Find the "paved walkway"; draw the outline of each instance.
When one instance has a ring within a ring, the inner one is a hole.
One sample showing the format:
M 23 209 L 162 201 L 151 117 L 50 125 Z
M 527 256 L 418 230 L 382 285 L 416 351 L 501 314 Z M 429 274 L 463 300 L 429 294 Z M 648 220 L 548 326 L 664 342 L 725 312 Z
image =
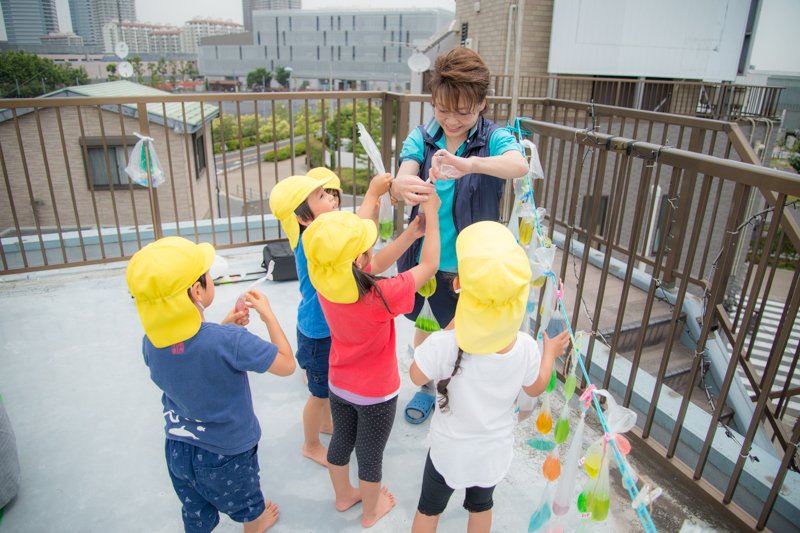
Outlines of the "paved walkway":
M 173 492 L 164 466 L 162 410 L 159 391 L 151 382 L 141 356 L 141 331 L 134 304 L 126 289 L 122 264 L 0 277 L 0 391 L 15 431 L 22 468 L 22 489 L 16 500 L 6 508 L 0 532 L 64 532 L 173 532 L 181 530 L 179 503 Z M 302 437 L 301 414 L 307 394 L 300 372 L 287 378 L 255 374 L 251 379 L 254 404 L 264 432 L 259 447 L 263 491 L 281 507 L 281 518 L 274 532 L 359 532 L 360 507 L 337 514 L 327 471 L 300 455 Z M 415 510 L 425 457 L 428 425 L 412 426 L 403 421 L 400 409 L 385 455 L 384 481 L 397 496 L 397 506 L 372 529 L 379 532 L 409 531 Z M 531 420 L 516 427 L 517 443 L 512 467 L 495 492 L 494 531 L 524 532 L 544 485 L 541 475 L 543 455 L 524 444 L 533 432 Z M 636 450 L 632 462 L 642 481 L 666 487 L 666 494 L 654 505 L 653 516 L 659 531 L 678 531 L 685 520 L 724 531 L 732 529 L 713 516 L 704 516 L 688 489 L 652 467 L 647 460 L 638 460 Z M 606 523 L 588 525 L 587 530 L 624 532 L 642 530 L 616 475 L 612 472 L 612 510 Z M 263 285 L 286 332 L 294 345 L 297 281 Z M 403 407 L 415 391 L 407 377 L 409 362 L 407 348 L 413 331 L 409 320 L 397 319 L 399 364 L 402 378 L 399 405 Z M 206 318 L 217 322 L 233 304 L 243 285 L 221 285 Z M 467 516 L 459 504 L 463 494 L 457 492 L 441 521 L 440 532 L 464 532 Z M 258 270 L 262 251 L 251 248 L 226 251 L 233 272 Z M 240 526 L 225 518 L 216 531 L 239 532 Z M 599 436 L 591 421 L 584 447 Z M 250 330 L 266 336 L 266 328 L 255 319 Z M 589 481 L 582 471 L 576 483 L 576 492 Z M 553 401 L 553 413 L 559 413 L 562 401 L 557 393 Z

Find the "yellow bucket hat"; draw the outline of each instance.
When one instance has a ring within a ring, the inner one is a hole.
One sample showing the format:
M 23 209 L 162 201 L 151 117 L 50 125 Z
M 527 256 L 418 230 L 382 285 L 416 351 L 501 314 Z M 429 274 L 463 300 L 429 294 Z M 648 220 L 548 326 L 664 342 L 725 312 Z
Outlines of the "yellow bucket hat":
M 327 189 L 336 189 L 341 192 L 343 192 L 341 185 L 340 178 L 331 170 L 326 167 L 315 167 L 307 172 L 306 175 L 315 179 L 320 180 L 328 179 L 326 186 Z
M 288 238 L 292 250 L 297 247 L 300 231 L 299 223 L 294 212 L 308 197 L 313 191 L 329 183 L 327 179 L 317 179 L 307 176 L 290 176 L 277 183 L 270 193 L 269 200 L 270 209 L 280 222 Z
M 156 348 L 163 348 L 191 338 L 200 330 L 201 315 L 186 292 L 211 266 L 215 259 L 215 248 L 207 243 L 197 244 L 183 237 L 169 236 L 149 244 L 134 254 L 127 266 L 126 277 L 129 290 L 135 301 L 138 313 L 146 335 Z
M 457 236 L 456 253 L 458 261 L 458 278 L 461 289 L 455 313 L 455 327 L 457 344 L 465 351 L 474 354 L 484 354 L 495 353 L 511 343 L 523 323 L 531 278 L 531 270 L 526 253 L 506 227 L 496 222 L 484 221 L 469 225 Z
M 360 218 L 352 212 L 333 211 L 321 215 L 312 222 L 305 231 L 304 244 L 308 265 L 309 278 L 318 292 L 329 301 L 342 304 L 355 303 L 358 299 L 358 292 L 352 270 L 352 264 L 358 256 L 372 247 L 377 238 L 377 227 L 373 221 Z

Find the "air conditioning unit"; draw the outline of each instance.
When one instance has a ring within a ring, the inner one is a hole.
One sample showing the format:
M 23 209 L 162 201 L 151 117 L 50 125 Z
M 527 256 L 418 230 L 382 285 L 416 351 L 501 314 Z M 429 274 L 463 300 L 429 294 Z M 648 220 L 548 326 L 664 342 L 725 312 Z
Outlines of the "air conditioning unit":
M 464 47 L 472 50 L 476 50 L 477 48 L 477 40 L 476 40 L 472 38 L 467 38 L 465 39 L 464 40 Z

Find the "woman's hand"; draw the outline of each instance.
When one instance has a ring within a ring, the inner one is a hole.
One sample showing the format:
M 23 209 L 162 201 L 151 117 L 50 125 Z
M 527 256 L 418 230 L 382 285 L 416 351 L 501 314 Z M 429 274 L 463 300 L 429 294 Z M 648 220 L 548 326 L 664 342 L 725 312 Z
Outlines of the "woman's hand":
M 450 179 L 457 179 L 467 174 L 473 173 L 473 161 L 469 158 L 458 157 L 443 149 L 439 149 L 433 156 L 429 176 L 432 182 L 439 179 L 445 180 Z
M 404 200 L 408 205 L 413 206 L 417 205 L 426 201 L 431 194 L 435 194 L 435 186 L 431 183 L 423 181 L 416 175 L 398 174 L 392 183 L 392 193 L 396 198 Z

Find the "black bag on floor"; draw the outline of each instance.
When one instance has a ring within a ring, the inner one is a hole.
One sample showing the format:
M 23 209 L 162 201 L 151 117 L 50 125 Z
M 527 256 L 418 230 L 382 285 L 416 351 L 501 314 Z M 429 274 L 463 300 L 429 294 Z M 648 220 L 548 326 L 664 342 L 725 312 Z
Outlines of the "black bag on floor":
M 274 268 L 272 272 L 272 280 L 277 281 L 298 280 L 294 255 L 288 241 L 278 241 L 266 245 L 263 250 L 263 257 L 262 268 L 268 270 L 270 261 L 274 262 Z

